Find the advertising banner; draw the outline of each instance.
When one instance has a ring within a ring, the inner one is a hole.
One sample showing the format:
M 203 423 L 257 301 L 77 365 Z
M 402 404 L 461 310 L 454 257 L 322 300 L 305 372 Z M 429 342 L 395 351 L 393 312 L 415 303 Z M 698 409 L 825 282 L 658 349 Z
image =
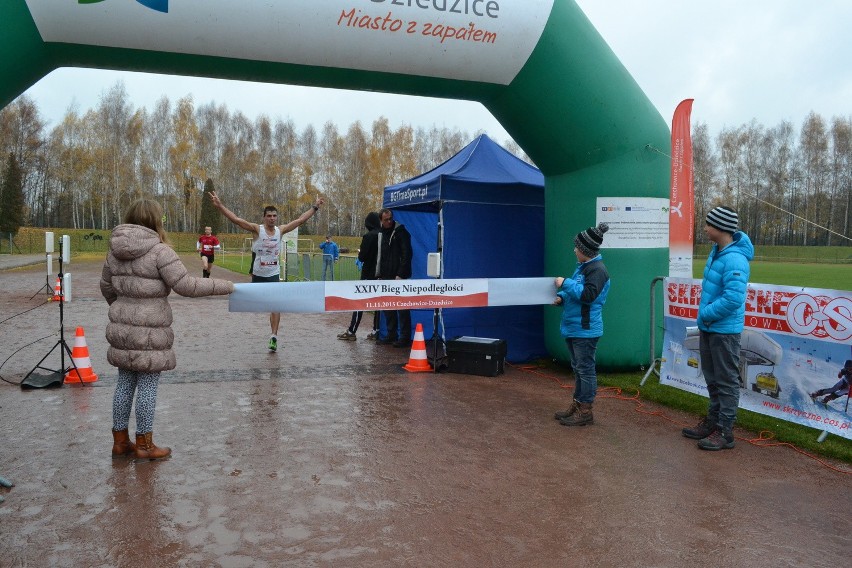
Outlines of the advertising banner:
M 484 307 L 488 305 L 488 281 L 483 279 L 473 280 L 408 281 L 404 280 L 345 282 L 328 282 L 325 287 L 326 301 L 326 311 L 387 310 L 463 307 Z
M 395 73 L 509 85 L 526 62 L 538 42 L 552 10 L 554 0 L 171 0 L 26 0 L 43 41 L 214 56 L 250 60 Z
M 669 219 L 669 247 L 670 251 L 669 276 L 692 278 L 693 243 L 694 239 L 694 196 L 693 155 L 690 120 L 693 99 L 686 99 L 679 104 L 675 111 L 672 122 L 671 147 L 671 179 Z
M 528 278 L 456 279 L 408 280 L 334 281 L 235 284 L 235 291 L 229 297 L 229 312 L 280 312 L 317 313 L 341 311 L 360 311 L 508 306 L 517 305 L 550 305 L 556 297 L 555 279 L 548 277 Z
M 847 405 L 849 390 L 835 398 L 827 395 L 834 392 L 844 373 L 843 368 L 852 357 L 852 292 L 757 284 L 749 283 L 746 305 L 745 328 L 741 337 L 740 372 L 741 376 L 740 407 L 749 410 L 826 431 L 852 440 L 852 410 Z M 701 369 L 696 322 L 701 292 L 701 280 L 668 277 L 665 281 L 665 333 L 660 374 L 662 383 L 705 396 L 707 391 Z

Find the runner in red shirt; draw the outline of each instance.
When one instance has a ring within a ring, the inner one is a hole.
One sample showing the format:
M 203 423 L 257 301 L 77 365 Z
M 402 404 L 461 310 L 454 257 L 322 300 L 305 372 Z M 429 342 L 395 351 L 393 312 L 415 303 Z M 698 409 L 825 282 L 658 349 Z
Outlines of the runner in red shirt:
M 204 227 L 204 234 L 199 237 L 197 244 L 197 248 L 200 252 L 203 268 L 203 278 L 210 278 L 210 267 L 214 262 L 214 251 L 220 249 L 220 243 L 217 237 L 213 235 L 211 226 Z

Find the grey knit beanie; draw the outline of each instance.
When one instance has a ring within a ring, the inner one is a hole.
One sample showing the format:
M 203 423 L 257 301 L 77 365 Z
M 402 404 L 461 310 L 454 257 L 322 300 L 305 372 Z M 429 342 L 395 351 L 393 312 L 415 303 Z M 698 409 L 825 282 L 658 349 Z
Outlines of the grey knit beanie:
M 574 240 L 575 247 L 584 255 L 590 258 L 596 257 L 603 240 L 603 234 L 608 231 L 609 227 L 606 223 L 599 223 L 597 227 L 591 227 L 577 234 Z

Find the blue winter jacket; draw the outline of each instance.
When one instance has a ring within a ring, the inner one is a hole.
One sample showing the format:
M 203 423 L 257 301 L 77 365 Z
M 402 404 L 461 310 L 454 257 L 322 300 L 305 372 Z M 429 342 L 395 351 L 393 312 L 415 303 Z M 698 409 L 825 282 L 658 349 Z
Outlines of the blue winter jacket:
M 741 231 L 733 234 L 733 242 L 720 251 L 717 244 L 713 244 L 704 269 L 697 325 L 701 331 L 725 334 L 734 334 L 741 333 L 744 327 L 745 305 L 750 269 L 749 261 L 754 258 L 754 248 L 748 236 Z
M 603 336 L 603 329 L 602 308 L 606 301 L 610 285 L 610 277 L 600 254 L 594 258 L 582 263 L 578 263 L 577 267 L 571 278 L 565 278 L 556 295 L 561 298 L 563 309 L 560 327 L 561 335 L 566 338 L 591 338 Z
M 339 246 L 333 241 L 324 242 L 319 245 L 319 247 L 323 252 L 325 257 L 331 257 L 334 261 L 338 260 L 339 256 Z

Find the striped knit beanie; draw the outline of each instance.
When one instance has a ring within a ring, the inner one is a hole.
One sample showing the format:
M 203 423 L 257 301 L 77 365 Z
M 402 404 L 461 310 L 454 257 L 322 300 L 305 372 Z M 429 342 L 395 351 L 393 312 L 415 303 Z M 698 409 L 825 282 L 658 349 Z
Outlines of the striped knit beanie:
M 718 206 L 709 211 L 706 218 L 707 224 L 719 230 L 730 233 L 734 233 L 738 231 L 738 215 L 733 209 L 723 206 Z
M 603 234 L 608 231 L 609 227 L 606 223 L 599 223 L 597 227 L 591 227 L 577 234 L 574 240 L 575 247 L 586 257 L 593 258 L 597 255 L 603 239 Z

